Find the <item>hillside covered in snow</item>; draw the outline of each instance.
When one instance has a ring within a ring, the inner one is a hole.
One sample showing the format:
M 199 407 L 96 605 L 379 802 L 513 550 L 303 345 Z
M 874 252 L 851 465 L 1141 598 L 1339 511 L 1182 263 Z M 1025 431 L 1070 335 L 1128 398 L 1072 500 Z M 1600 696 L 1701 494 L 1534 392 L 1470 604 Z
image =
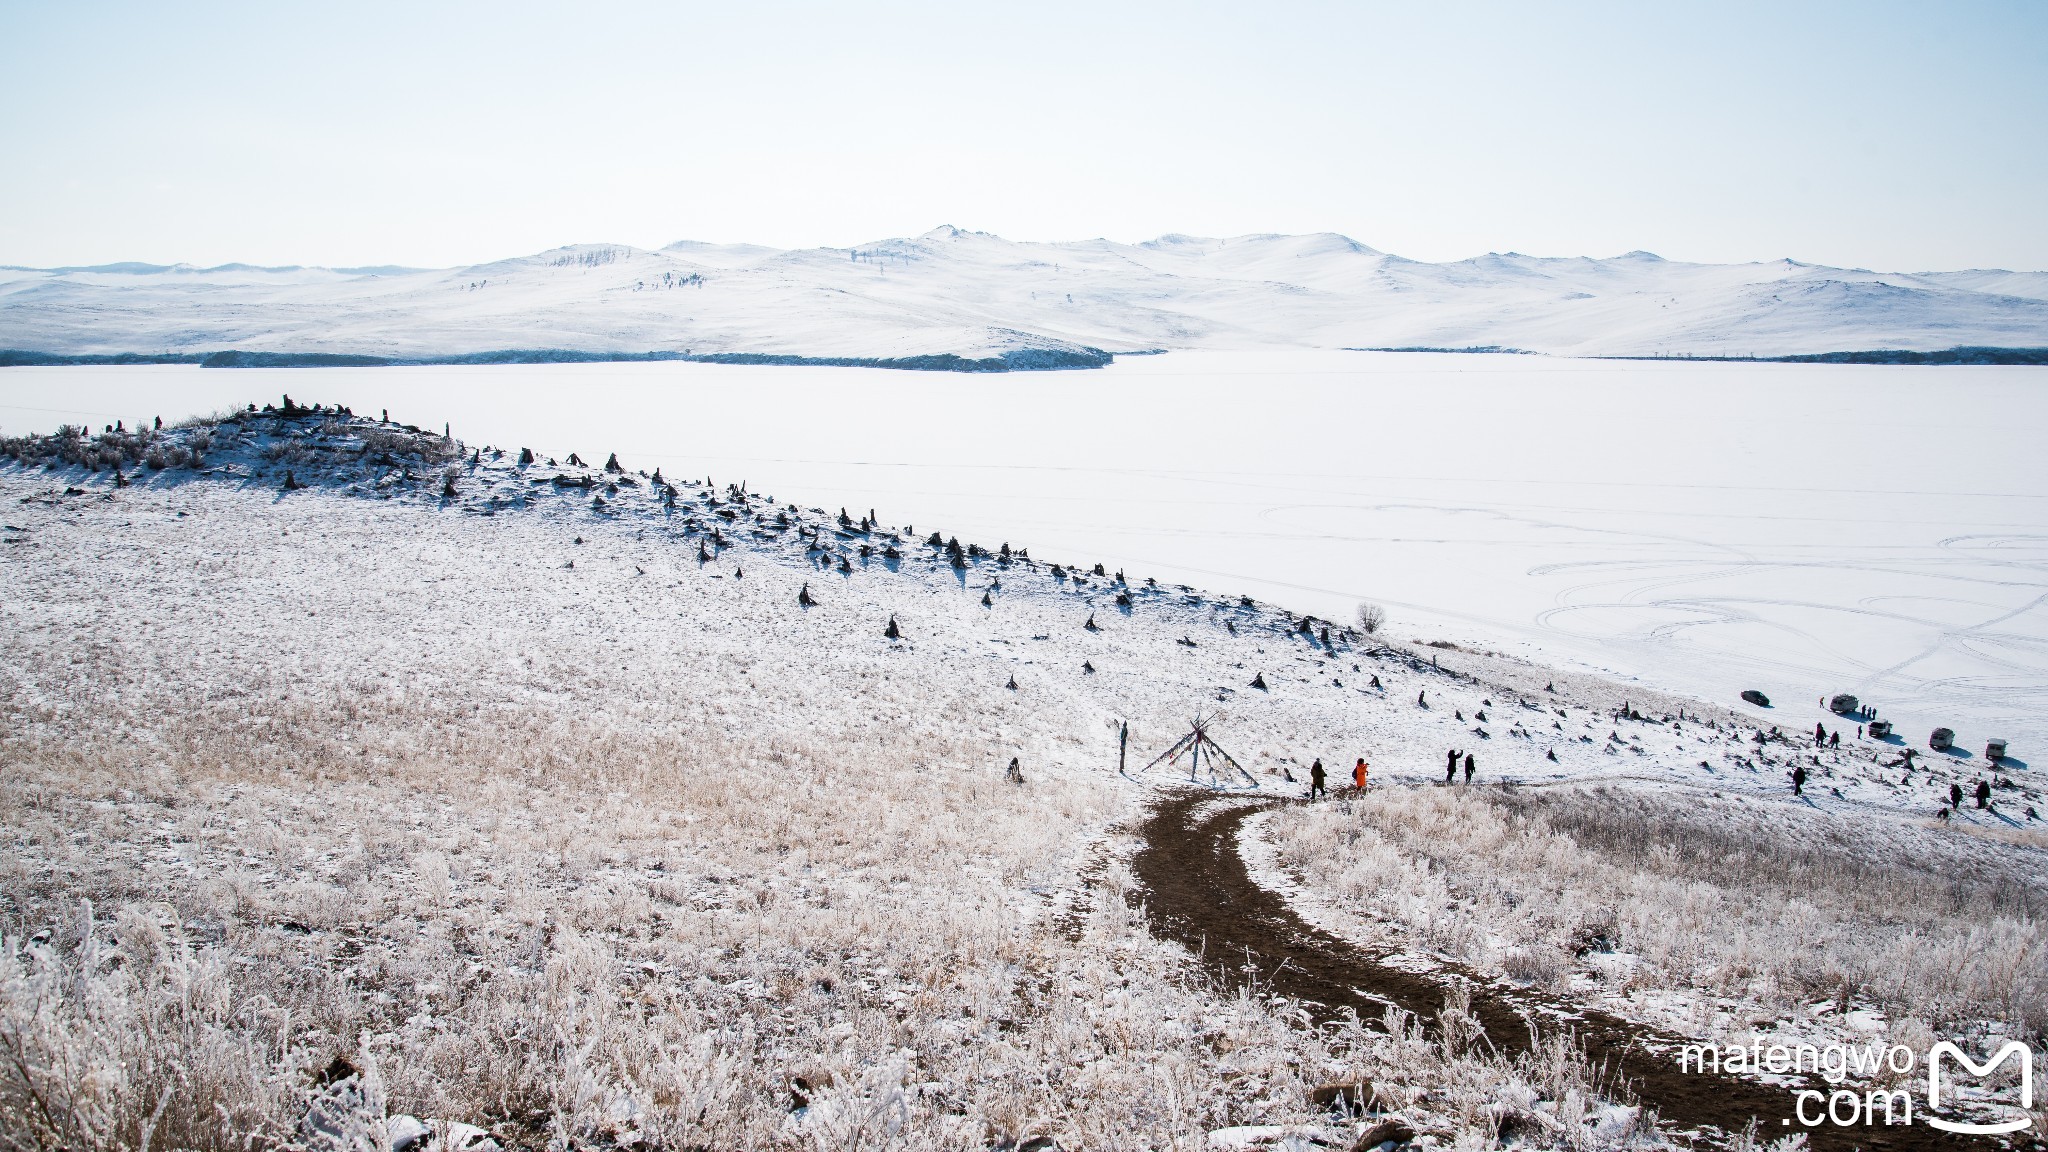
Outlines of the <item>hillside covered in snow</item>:
M 1115 353 L 1188 348 L 1497 348 L 1576 356 L 1784 356 L 1881 349 L 2028 348 L 2048 347 L 2048 273 L 1981 270 L 1903 274 L 1829 268 L 1789 260 L 1733 265 L 1688 264 L 1637 251 L 1604 260 L 1493 254 L 1447 263 L 1414 262 L 1333 234 L 1025 243 L 950 227 L 854 248 L 790 249 L 680 242 L 654 252 L 613 244 L 581 245 L 457 269 L 111 265 L 88 268 L 0 269 L 0 348 L 62 356 L 202 354 L 226 350 L 421 359 L 490 355 L 515 350 L 886 361 L 955 357 L 986 368 L 1087 366 Z M 960 367 L 956 362 L 929 360 L 900 366 Z
M 1222 782 L 1271 788 L 1332 748 L 1369 748 L 1386 779 L 1430 780 L 1441 770 L 1444 748 L 1485 745 L 1488 779 L 1526 784 L 1649 777 L 1658 784 L 1778 797 L 1790 766 L 1809 762 L 1832 786 L 1807 805 L 1870 817 L 1932 814 L 1955 783 L 1974 786 L 1986 767 L 1965 749 L 1913 763 L 1900 736 L 1854 740 L 1822 754 L 1779 728 L 1858 727 L 1816 707 L 1739 710 L 1448 643 L 1417 647 L 1248 597 L 1171 584 L 1071 557 L 1033 556 L 1025 541 L 965 541 L 936 525 L 893 525 L 872 510 L 803 508 L 737 485 L 634 469 L 631 461 L 468 444 L 432 431 L 334 408 L 268 405 L 160 429 L 62 429 L 56 435 L 0 438 L 0 488 L 19 510 L 4 540 L 17 562 L 47 541 L 34 516 L 198 490 L 240 493 L 258 503 L 312 503 L 332 514 L 359 499 L 427 510 L 430 524 L 461 537 L 536 522 L 577 542 L 542 564 L 551 583 L 620 578 L 601 595 L 627 595 L 653 572 L 694 598 L 722 586 L 740 601 L 713 610 L 739 650 L 791 643 L 797 665 L 825 650 L 882 662 L 923 651 L 939 664 L 919 696 L 969 692 L 981 705 L 1028 698 L 1047 731 L 990 738 L 1042 764 L 1115 763 L 1120 723 L 1149 746 L 1203 707 L 1229 711 L 1247 773 Z M 2009 827 L 2038 823 L 2039 782 L 2000 778 L 2010 809 L 2029 813 Z M 632 555 L 593 567 L 584 539 L 609 539 Z M 493 619 L 453 600 L 445 606 L 463 619 Z
M 0 875 L 1 1128 L 55 1147 L 223 1147 L 267 1135 L 296 1148 L 524 1152 L 555 1148 L 1447 1148 L 1655 1152 L 1697 1147 L 1848 1152 L 1868 1128 L 1813 1128 L 1811 1144 L 1737 1141 L 1790 1111 L 1783 1088 L 1723 1073 L 1687 1079 L 1655 1045 L 1982 1041 L 2043 1033 L 2042 788 L 2024 762 L 1918 750 L 1803 702 L 1740 710 L 1443 643 L 1422 645 L 998 537 L 981 539 L 895 509 L 810 507 L 606 452 L 466 444 L 435 430 L 292 400 L 177 424 L 0 438 Z M 1155 764 L 1203 713 L 1228 757 Z M 2009 1084 L 1950 1108 L 1966 1120 L 2009 1110 Z M 1307 802 L 1319 762 L 1334 794 Z

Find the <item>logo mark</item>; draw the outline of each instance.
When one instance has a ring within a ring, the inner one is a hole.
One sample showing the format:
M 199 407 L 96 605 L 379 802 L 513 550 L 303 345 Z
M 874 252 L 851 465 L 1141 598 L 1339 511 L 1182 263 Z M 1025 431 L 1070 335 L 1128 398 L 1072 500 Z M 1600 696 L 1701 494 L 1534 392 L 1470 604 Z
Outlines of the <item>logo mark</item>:
M 1981 1064 L 1974 1061 L 1952 1042 L 1942 1041 L 1932 1046 L 1928 1058 L 1927 1104 L 1930 1111 L 1940 1106 L 1942 1058 L 1948 1056 L 1974 1076 L 1986 1077 L 2009 1057 L 2016 1057 L 2020 1071 L 2019 1105 L 2023 1109 L 2032 1109 L 2031 1056 L 2026 1044 L 2011 1040 Z M 1927 1115 L 1926 1121 L 1929 1125 L 1947 1132 L 1962 1134 L 2007 1134 L 2026 1128 L 2030 1122 L 2024 1118 L 1993 1124 L 1958 1123 Z

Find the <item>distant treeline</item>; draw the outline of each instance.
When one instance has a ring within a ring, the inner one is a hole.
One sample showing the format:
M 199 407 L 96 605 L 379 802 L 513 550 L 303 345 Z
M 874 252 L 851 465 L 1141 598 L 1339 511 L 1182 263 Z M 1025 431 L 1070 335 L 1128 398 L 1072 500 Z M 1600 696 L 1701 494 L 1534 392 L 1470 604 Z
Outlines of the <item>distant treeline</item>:
M 1747 356 L 1692 354 L 1600 357 L 1610 359 L 1655 360 L 1680 360 L 1714 362 L 1804 363 L 1895 365 L 2048 365 L 2048 348 L 2016 348 L 1977 346 L 1962 346 L 1940 351 L 1872 350 L 1772 356 Z
M 1104 367 L 1114 360 L 1113 354 L 1091 348 L 1078 350 L 1021 349 L 986 358 L 966 358 L 948 353 L 895 358 L 825 357 L 746 353 L 723 353 L 685 356 L 681 358 L 700 362 L 757 365 L 802 365 L 883 368 L 925 371 L 977 372 L 1034 371 Z
M 233 368 L 365 367 L 527 364 L 665 361 L 690 359 L 685 353 L 659 351 L 647 352 L 594 352 L 559 349 L 507 349 L 455 355 L 426 357 L 386 357 L 366 355 L 321 353 L 258 352 L 230 350 L 207 353 L 197 361 L 204 368 Z
M 2048 348 L 1955 347 L 1947 350 L 1927 352 L 1900 350 L 1879 350 L 1798 355 L 1770 358 L 1778 362 L 1806 363 L 1976 365 L 2048 365 Z
M 1592 358 L 1632 360 L 1673 360 L 1721 362 L 1876 364 L 1911 365 L 2048 365 L 2048 348 L 2015 348 L 1976 346 L 1963 346 L 1940 351 L 1872 350 L 1774 356 L 1740 356 L 1685 353 L 1653 355 L 1605 356 Z M 1534 355 L 1526 350 L 1501 346 L 1439 347 L 1410 346 L 1399 347 L 1344 348 L 1349 351 L 1430 353 L 1461 353 Z
M 923 371 L 994 372 L 1100 368 L 1114 361 L 1111 353 L 1090 348 L 1071 350 L 1021 349 L 986 358 L 966 358 L 951 353 L 889 358 L 857 357 L 818 357 L 762 353 L 598 352 L 558 349 L 509 349 L 436 357 L 392 357 L 330 353 L 267 352 L 227 350 L 206 353 L 120 354 L 59 354 L 20 350 L 0 350 L 0 367 L 105 365 L 193 364 L 211 368 L 304 368 L 682 361 L 725 364 L 858 367 Z
M 126 353 L 95 355 L 72 355 L 0 349 L 0 367 L 117 365 L 178 364 L 198 364 L 203 360 L 202 354 L 148 354 Z
M 1356 351 L 1419 353 L 1501 354 L 1528 355 L 1538 354 L 1522 349 L 1504 346 L 1487 345 L 1482 346 L 1448 347 L 1418 346 L 1355 348 L 1345 348 L 1341 350 Z

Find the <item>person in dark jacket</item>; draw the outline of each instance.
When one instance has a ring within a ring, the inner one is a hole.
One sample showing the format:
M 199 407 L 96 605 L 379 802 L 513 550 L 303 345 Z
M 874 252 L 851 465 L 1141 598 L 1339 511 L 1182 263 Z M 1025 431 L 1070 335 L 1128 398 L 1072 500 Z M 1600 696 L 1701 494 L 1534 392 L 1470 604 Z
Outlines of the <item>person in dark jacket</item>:
M 1446 784 L 1454 783 L 1461 754 L 1458 750 L 1453 749 L 1448 752 L 1447 762 Z
M 1798 765 L 1791 771 L 1791 779 L 1795 796 L 1803 796 L 1803 786 L 1809 776 L 1804 765 Z
M 1472 781 L 1476 768 L 1475 757 L 1470 753 L 1466 753 L 1463 762 L 1465 783 L 1469 785 Z
M 1313 799 L 1320 795 L 1327 796 L 1325 785 L 1326 772 L 1319 758 L 1312 762 L 1310 773 L 1311 790 L 1309 798 Z
M 1960 803 L 1963 796 L 1963 791 L 1959 783 L 1952 783 L 1949 792 L 1949 805 L 1951 809 L 1959 809 Z
M 1976 807 L 1981 810 L 1988 808 L 1991 795 L 1991 784 L 1986 780 L 1979 779 L 1975 788 Z

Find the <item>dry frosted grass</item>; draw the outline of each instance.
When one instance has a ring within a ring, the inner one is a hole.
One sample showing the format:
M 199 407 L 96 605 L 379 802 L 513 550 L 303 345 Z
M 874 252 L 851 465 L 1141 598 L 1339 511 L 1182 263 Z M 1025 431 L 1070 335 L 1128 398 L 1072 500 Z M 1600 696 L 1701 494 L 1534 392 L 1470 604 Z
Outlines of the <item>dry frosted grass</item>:
M 1047 782 L 1021 804 L 996 781 L 962 781 L 947 790 L 889 764 L 958 751 L 940 746 L 745 747 L 723 742 L 689 753 L 556 717 L 517 719 L 492 733 L 512 755 L 495 755 L 421 711 L 387 707 L 370 724 L 286 706 L 262 757 L 290 767 L 250 766 L 243 719 L 213 732 L 174 731 L 180 751 L 144 770 L 109 768 L 73 733 L 62 748 L 10 748 L 32 770 L 10 778 L 4 800 L 16 846 L 10 952 L 32 926 L 55 928 L 8 972 L 10 1041 L 39 1037 L 52 1084 L 80 1087 L 79 1064 L 108 1063 L 128 1127 L 172 1087 L 157 1143 L 217 1147 L 231 1131 L 288 1135 L 311 1075 L 340 1054 L 375 1062 L 392 1109 L 585 1139 L 632 1131 L 658 1143 L 774 1141 L 787 1115 L 784 1073 L 822 1071 L 851 1086 L 894 1067 L 887 1094 L 916 1091 L 922 1111 L 1020 1127 L 1077 1126 L 1039 1064 L 1046 1044 L 1069 1045 L 1074 987 L 1095 1004 L 1118 983 L 1100 964 L 1070 969 L 1029 888 L 1057 883 L 1105 799 L 1099 789 Z M 1163 1103 L 1139 1065 L 1118 1122 L 1193 1127 L 1228 1099 Z M 1128 1050 L 1150 1053 L 1189 1006 L 1136 1002 L 1114 1026 Z M 417 741 L 372 770 L 342 745 Z M 767 783 L 794 764 L 833 764 L 832 781 Z M 218 1127 L 214 1100 L 235 1104 Z
M 2010 1033 L 2037 1038 L 2048 1023 L 2048 896 L 2038 852 L 1989 844 L 1898 820 L 1852 822 L 1778 803 L 1602 788 L 1526 789 L 1409 788 L 1380 790 L 1365 800 L 1278 812 L 1264 827 L 1285 865 L 1313 890 L 1362 916 L 1384 939 L 1408 939 L 1485 971 L 1561 990 L 1593 984 L 1618 997 L 1670 988 L 1725 998 L 1729 1012 L 1687 1020 L 1696 1033 L 1745 1028 L 1757 1014 L 1795 1014 L 1817 1000 L 1881 1008 L 1900 1034 L 1994 1023 Z
M 177 489 L 41 516 L 35 545 L 6 553 L 0 680 L 0 1146 L 19 1148 L 271 1147 L 294 1142 L 315 1099 L 377 1148 L 385 1111 L 482 1124 L 508 1144 L 535 1147 L 990 1147 L 1055 1134 L 1065 1147 L 1194 1147 L 1224 1124 L 1313 1123 L 1305 1088 L 1322 1080 L 1370 1080 L 1445 1144 L 1480 1148 L 1508 1128 L 1536 1144 L 1606 1149 L 1646 1140 L 1631 1111 L 1599 1106 L 1583 1065 L 1562 1047 L 1515 1068 L 1483 1053 L 1447 1008 L 1442 1041 L 1397 1018 L 1390 1033 L 1310 1029 L 1296 1006 L 1190 985 L 1185 958 L 1143 932 L 1109 826 L 1131 803 L 1102 776 L 1058 766 L 1088 717 L 962 686 L 942 641 L 915 659 L 787 640 L 737 585 L 635 575 L 649 550 L 628 529 L 579 523 L 591 544 L 575 552 L 562 522 L 467 520 L 348 499 L 287 505 L 268 495 Z M 321 1088 L 338 1057 L 361 1071 L 354 1096 Z M 1031 784 L 1004 784 L 1000 765 L 1022 747 Z M 795 1077 L 812 1086 L 806 1110 L 792 1111 Z

